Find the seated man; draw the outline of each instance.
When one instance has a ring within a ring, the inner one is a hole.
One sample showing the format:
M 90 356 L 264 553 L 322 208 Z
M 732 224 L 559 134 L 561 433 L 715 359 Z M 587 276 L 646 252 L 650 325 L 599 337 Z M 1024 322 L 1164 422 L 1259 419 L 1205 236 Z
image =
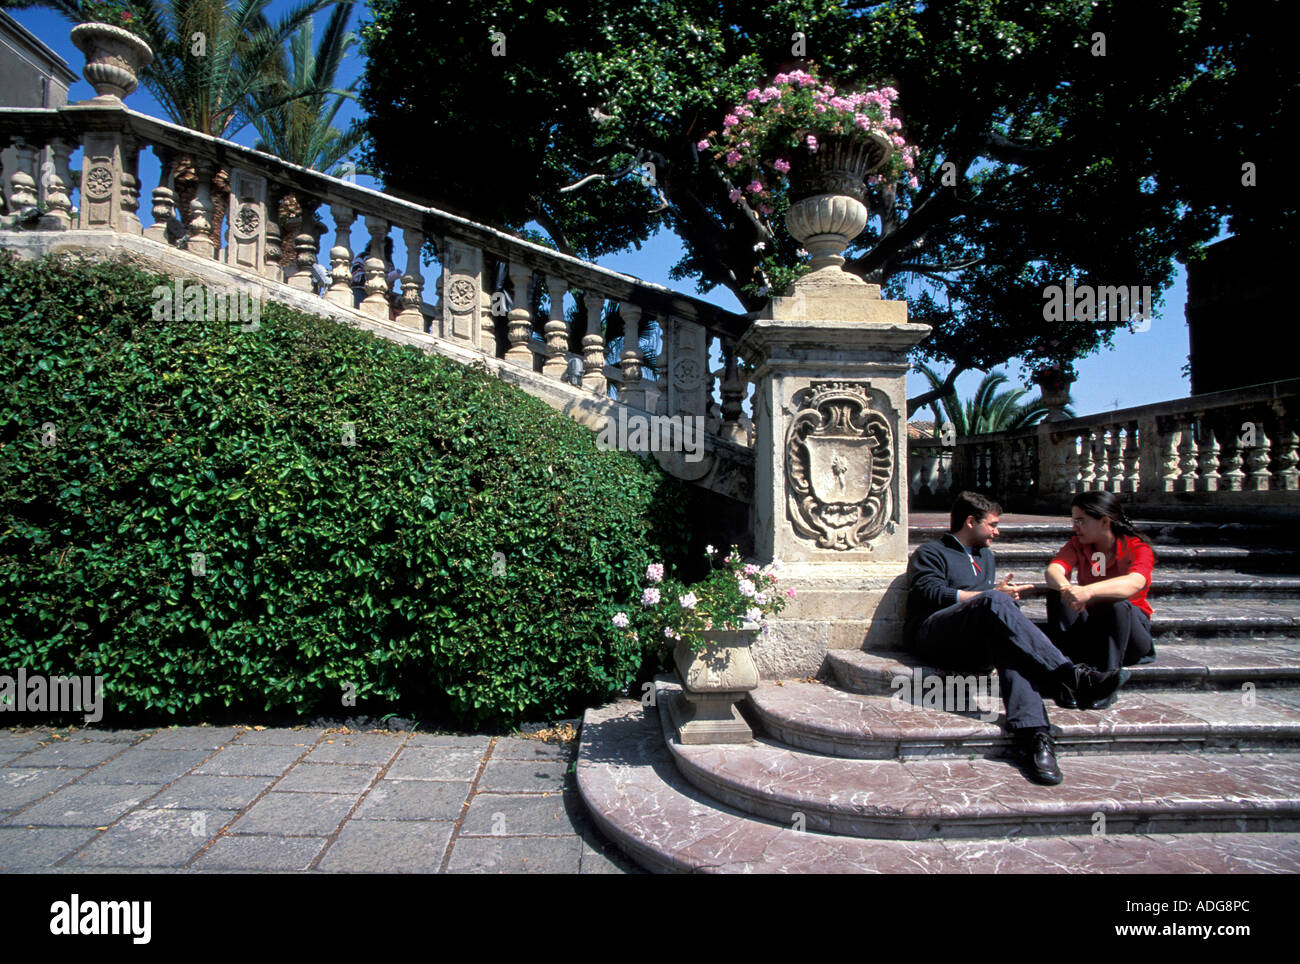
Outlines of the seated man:
M 1001 506 L 976 492 L 961 492 L 953 505 L 948 534 L 915 550 L 909 563 L 910 585 L 905 633 L 909 649 L 928 664 L 958 672 L 984 672 L 997 668 L 1009 727 L 1035 781 L 1055 786 L 1062 781 L 1041 692 L 1070 691 L 1082 709 L 1107 698 L 1128 679 L 1127 669 L 1102 673 L 1086 665 L 1073 663 L 1019 610 L 1019 594 L 1032 586 L 1011 584 L 1012 573 L 994 585 L 995 565 L 990 544 L 997 535 Z

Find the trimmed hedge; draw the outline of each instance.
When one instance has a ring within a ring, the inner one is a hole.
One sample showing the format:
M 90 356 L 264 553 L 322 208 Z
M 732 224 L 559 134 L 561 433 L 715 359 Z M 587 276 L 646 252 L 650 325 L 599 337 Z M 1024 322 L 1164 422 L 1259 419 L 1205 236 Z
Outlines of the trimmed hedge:
M 319 318 L 267 303 L 255 332 L 220 320 L 154 321 L 152 290 L 174 282 L 122 264 L 50 259 L 27 263 L 0 257 L 0 608 L 0 672 L 105 675 L 105 723 L 251 713 L 346 713 L 351 689 L 359 708 L 388 708 L 477 727 L 572 714 L 627 687 L 643 656 L 608 627 L 610 605 L 632 598 L 650 561 L 688 562 L 691 492 L 648 460 L 596 449 L 594 433 L 489 374 Z M 355 444 L 345 444 L 345 422 L 355 425 Z

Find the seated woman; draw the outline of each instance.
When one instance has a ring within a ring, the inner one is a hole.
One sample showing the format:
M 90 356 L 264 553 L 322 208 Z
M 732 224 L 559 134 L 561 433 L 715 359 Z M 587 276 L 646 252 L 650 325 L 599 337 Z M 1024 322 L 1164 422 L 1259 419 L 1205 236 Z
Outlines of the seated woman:
M 1047 588 L 1047 635 L 1060 651 L 1076 662 L 1085 662 L 1104 671 L 1156 658 L 1151 633 L 1152 610 L 1146 599 L 1155 560 L 1151 547 L 1137 534 L 1114 493 L 1096 491 L 1077 494 L 1072 503 L 1073 538 L 1054 556 L 1045 573 Z M 1075 707 L 1073 697 L 1067 690 L 1058 697 L 1058 705 Z M 1101 709 L 1114 703 L 1115 694 L 1086 708 Z M 1078 570 L 1078 585 L 1070 583 L 1070 572 Z

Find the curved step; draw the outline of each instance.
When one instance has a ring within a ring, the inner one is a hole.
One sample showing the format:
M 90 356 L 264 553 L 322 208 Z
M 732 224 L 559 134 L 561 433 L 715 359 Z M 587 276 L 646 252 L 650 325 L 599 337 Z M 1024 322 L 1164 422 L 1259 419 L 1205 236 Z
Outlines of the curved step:
M 1300 573 L 1300 556 L 1295 551 L 1268 547 L 1181 545 L 1156 545 L 1157 571 L 1161 565 L 1202 570 L 1223 569 L 1264 573 Z M 1042 572 L 1066 540 L 1048 542 L 995 542 L 993 548 L 998 570 L 1004 572 L 1013 570 Z
M 581 796 L 600 831 L 648 869 L 670 872 L 804 873 L 1234 873 L 1252 872 L 1293 873 L 1300 871 L 1300 833 L 1085 834 L 1064 836 L 919 841 L 871 840 L 798 831 L 738 813 L 702 795 L 676 771 L 655 709 L 626 699 L 585 713 L 576 776 Z
M 1276 686 L 1300 682 L 1300 644 L 1293 640 L 1230 639 L 1218 641 L 1163 643 L 1158 647 L 1156 662 L 1128 667 L 1132 675 L 1125 688 L 1170 688 L 1193 689 L 1239 688 L 1245 681 L 1260 686 Z M 918 668 L 922 675 L 945 675 L 942 671 L 927 666 L 907 652 L 870 652 L 859 650 L 828 650 L 826 659 L 838 685 L 849 692 L 890 696 L 902 689 L 900 678 L 913 678 Z
M 1001 701 L 985 695 L 971 706 L 954 688 L 955 711 L 906 703 L 895 696 L 856 694 L 817 682 L 765 681 L 749 694 L 747 704 L 767 734 L 784 745 L 827 755 L 865 759 L 911 758 L 921 756 L 997 756 L 1009 751 Z M 1190 752 L 1233 749 L 1253 750 L 1300 749 L 1300 709 L 1262 693 L 1246 706 L 1239 692 L 1136 692 L 1125 689 L 1115 705 L 1102 711 L 1065 710 L 1048 701 L 1048 714 L 1060 754 L 1088 752 Z

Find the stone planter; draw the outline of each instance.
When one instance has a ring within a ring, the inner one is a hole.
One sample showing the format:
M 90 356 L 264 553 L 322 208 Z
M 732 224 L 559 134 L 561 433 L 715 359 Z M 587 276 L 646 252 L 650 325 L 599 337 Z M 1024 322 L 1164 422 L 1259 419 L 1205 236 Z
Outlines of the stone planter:
M 818 152 L 797 151 L 790 173 L 791 192 L 796 199 L 786 213 L 785 222 L 790 233 L 812 255 L 811 266 L 815 270 L 841 268 L 844 262 L 842 252 L 866 226 L 868 213 L 864 200 L 866 176 L 886 162 L 892 151 L 890 143 L 880 135 L 818 135 Z
M 82 75 L 94 88 L 97 95 L 96 100 L 121 100 L 137 88 L 139 71 L 153 61 L 153 51 L 140 37 L 123 28 L 103 23 L 80 23 L 71 30 L 70 38 L 87 59 Z
M 752 732 L 735 705 L 759 684 L 759 674 L 751 653 L 751 647 L 758 633 L 757 625 L 747 624 L 740 630 L 716 630 L 705 632 L 706 648 L 695 651 L 683 640 L 674 649 L 674 662 L 684 688 L 669 708 L 680 742 L 689 745 L 724 743 L 745 743 L 752 740 Z
M 1048 413 L 1045 417 L 1045 421 L 1059 421 L 1069 419 L 1063 409 L 1071 403 L 1070 387 L 1075 379 L 1074 376 L 1064 375 L 1058 371 L 1049 369 L 1035 372 L 1032 380 L 1039 386 L 1043 402 L 1048 409 Z

